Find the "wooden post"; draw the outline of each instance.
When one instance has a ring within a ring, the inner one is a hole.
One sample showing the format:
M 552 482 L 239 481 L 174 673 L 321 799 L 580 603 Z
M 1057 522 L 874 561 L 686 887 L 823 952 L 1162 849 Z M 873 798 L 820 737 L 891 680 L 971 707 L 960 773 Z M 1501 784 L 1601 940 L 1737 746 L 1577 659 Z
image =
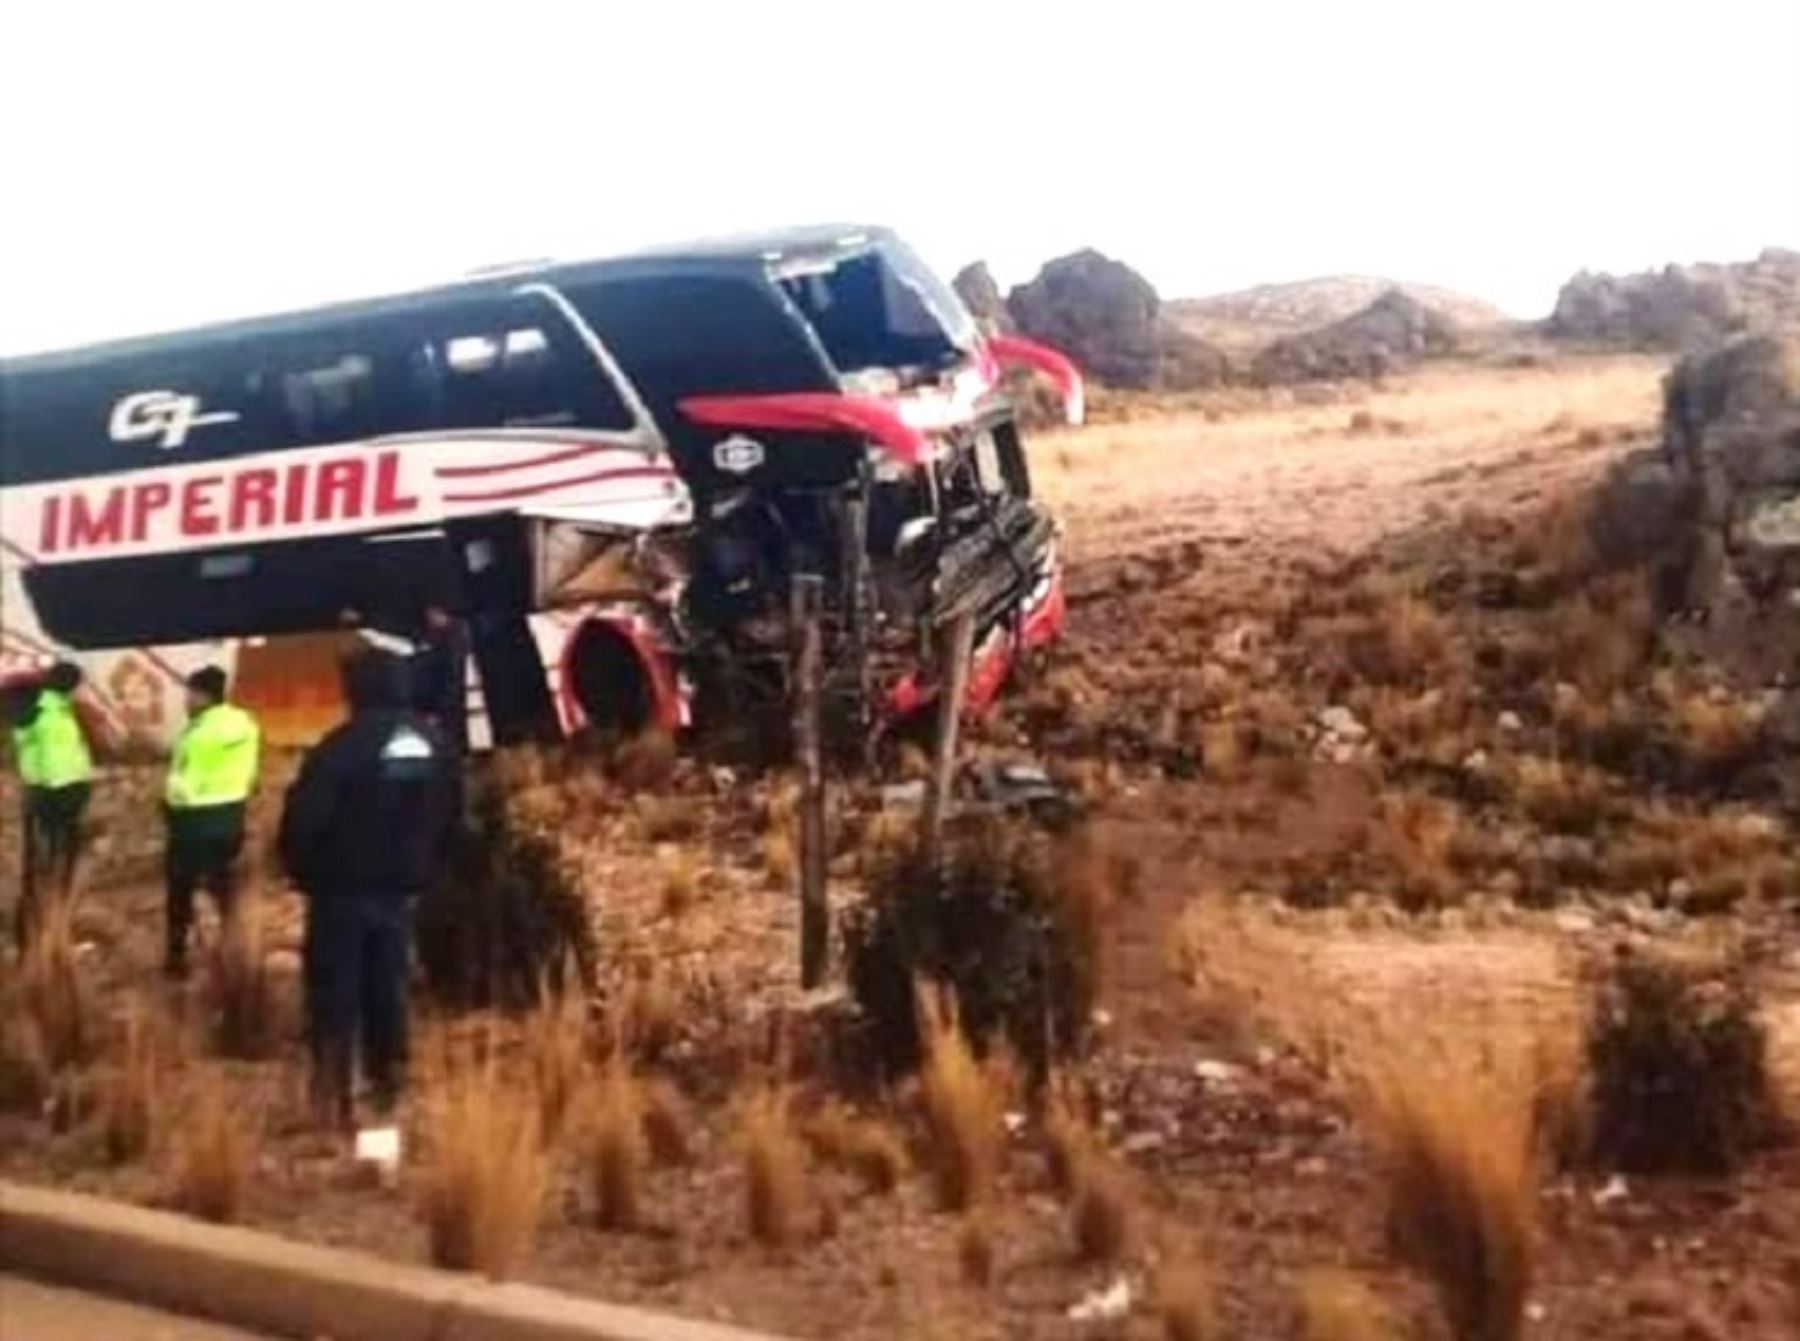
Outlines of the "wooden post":
M 795 648 L 794 739 L 800 777 L 798 873 L 801 929 L 801 983 L 809 990 L 822 984 L 829 962 L 829 912 L 827 894 L 826 804 L 821 742 L 823 662 L 821 619 L 824 583 L 819 575 L 803 574 L 793 578 L 790 613 Z
M 938 712 L 933 766 L 922 814 L 921 850 L 928 861 L 935 864 L 941 852 L 943 831 L 954 777 L 961 714 L 967 686 L 974 631 L 973 612 L 960 613 L 941 631 Z

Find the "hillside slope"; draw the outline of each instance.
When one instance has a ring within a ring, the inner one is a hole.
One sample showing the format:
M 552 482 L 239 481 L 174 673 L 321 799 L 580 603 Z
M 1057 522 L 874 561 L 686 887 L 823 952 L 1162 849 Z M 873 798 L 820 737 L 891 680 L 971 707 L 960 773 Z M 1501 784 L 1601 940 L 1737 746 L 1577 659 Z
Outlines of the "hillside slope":
M 1172 322 L 1200 338 L 1238 352 L 1257 350 L 1284 336 L 1328 326 L 1365 309 L 1394 289 L 1461 329 L 1470 330 L 1504 324 L 1510 320 L 1504 312 L 1481 300 L 1450 290 L 1369 276 L 1339 275 L 1286 283 L 1261 285 L 1231 293 L 1169 301 L 1163 309 Z

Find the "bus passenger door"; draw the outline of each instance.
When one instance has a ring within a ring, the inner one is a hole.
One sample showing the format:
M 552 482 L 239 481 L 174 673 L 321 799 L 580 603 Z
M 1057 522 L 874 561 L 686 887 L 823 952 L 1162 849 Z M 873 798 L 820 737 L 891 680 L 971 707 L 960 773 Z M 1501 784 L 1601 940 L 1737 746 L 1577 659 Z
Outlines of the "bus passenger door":
M 456 557 L 472 651 L 480 677 L 494 744 L 502 745 L 558 738 L 560 727 L 541 658 L 526 619 L 531 607 L 532 574 L 525 521 L 516 514 L 492 514 L 446 522 L 446 535 Z

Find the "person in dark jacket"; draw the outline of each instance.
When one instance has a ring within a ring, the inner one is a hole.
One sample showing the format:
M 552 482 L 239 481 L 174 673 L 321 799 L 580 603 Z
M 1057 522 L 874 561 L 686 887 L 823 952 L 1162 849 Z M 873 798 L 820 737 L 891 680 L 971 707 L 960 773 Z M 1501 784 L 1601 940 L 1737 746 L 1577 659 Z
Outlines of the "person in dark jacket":
M 402 1089 L 407 1051 L 407 984 L 413 904 L 440 874 L 449 829 L 451 750 L 432 726 L 409 708 L 404 660 L 379 650 L 362 650 L 346 660 L 342 673 L 351 716 L 310 751 L 286 797 L 279 842 L 283 865 L 306 896 L 305 966 L 315 1091 L 324 1111 L 348 1126 L 352 1116 L 353 1051 L 359 1042 L 372 1103 L 378 1112 L 390 1112 Z
M 470 655 L 469 636 L 465 625 L 442 604 L 426 604 L 423 614 L 423 636 L 409 666 L 415 708 L 436 726 L 448 743 L 466 754 L 468 743 L 467 669 Z

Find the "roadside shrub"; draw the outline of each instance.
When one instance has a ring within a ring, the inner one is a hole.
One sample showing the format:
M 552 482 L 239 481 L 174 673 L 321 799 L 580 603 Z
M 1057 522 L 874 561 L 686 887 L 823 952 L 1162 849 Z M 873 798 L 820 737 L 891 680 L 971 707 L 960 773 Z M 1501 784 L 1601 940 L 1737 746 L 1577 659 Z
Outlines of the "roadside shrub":
M 528 1254 L 550 1178 L 549 1157 L 542 1144 L 534 1095 L 504 1079 L 492 1059 L 452 1066 L 426 1102 L 431 1155 L 424 1177 L 423 1204 L 432 1262 L 442 1268 L 481 1272 L 497 1279 L 508 1275 Z
M 558 838 L 564 817 L 553 790 L 507 789 L 502 779 L 519 769 L 501 769 L 497 764 L 484 775 L 474 776 L 474 821 L 456 843 L 450 879 L 418 909 L 417 946 L 428 989 L 438 1001 L 454 1009 L 530 1006 L 544 985 L 592 994 L 596 984 L 597 950 L 578 871 L 564 856 Z
M 851 991 L 868 1026 L 879 1062 L 892 1074 L 913 1070 L 921 1059 L 922 1034 L 914 996 L 915 981 L 942 983 L 963 1026 L 979 1045 L 1003 1038 L 1024 1061 L 1033 1081 L 1042 1080 L 1054 1058 L 1077 1051 L 1085 1036 L 1099 986 L 1106 904 L 1104 863 L 1081 856 L 1067 839 L 1057 839 L 986 816 L 953 823 L 940 862 L 933 865 L 913 847 L 899 848 L 870 864 L 871 898 L 845 920 L 847 968 Z
M 1591 1156 L 1626 1171 L 1724 1174 L 1779 1134 L 1782 1125 L 1766 1063 L 1766 1036 L 1743 964 L 1686 964 L 1653 955 L 1632 954 L 1619 957 L 1599 989 L 1590 1015 L 1587 1052 L 1592 1099 Z

